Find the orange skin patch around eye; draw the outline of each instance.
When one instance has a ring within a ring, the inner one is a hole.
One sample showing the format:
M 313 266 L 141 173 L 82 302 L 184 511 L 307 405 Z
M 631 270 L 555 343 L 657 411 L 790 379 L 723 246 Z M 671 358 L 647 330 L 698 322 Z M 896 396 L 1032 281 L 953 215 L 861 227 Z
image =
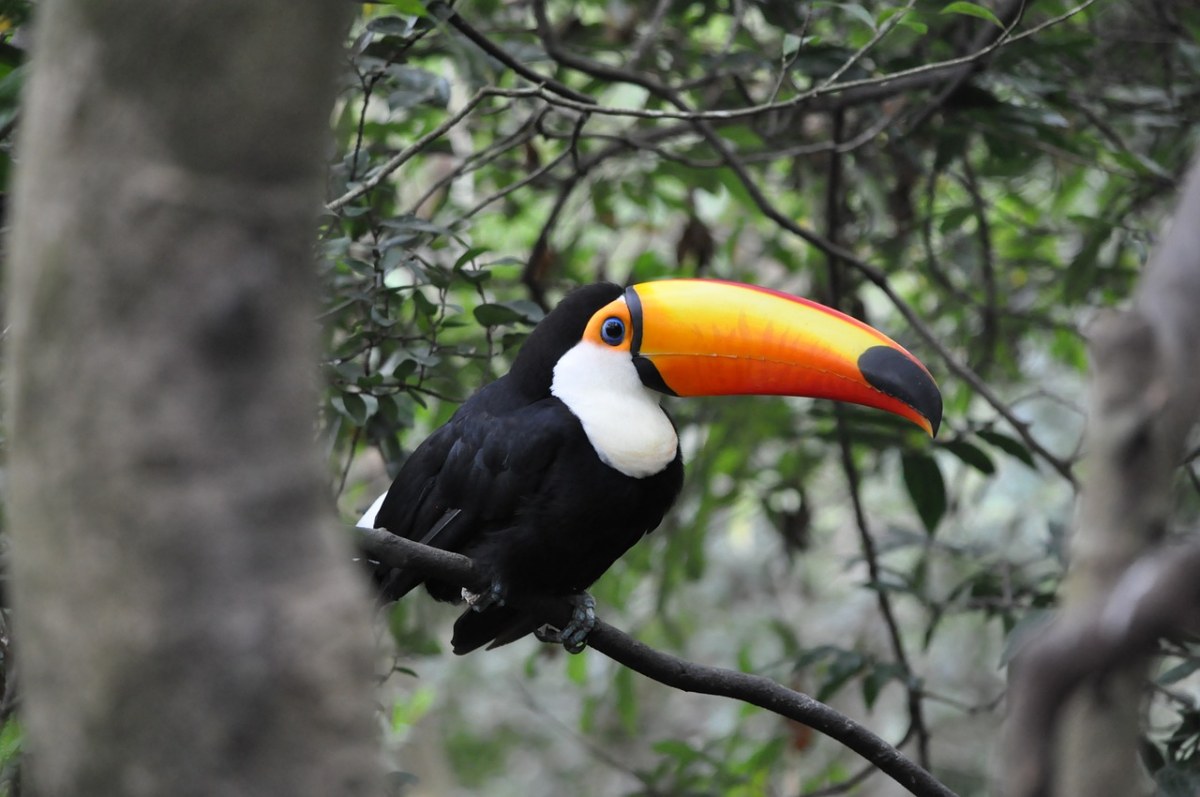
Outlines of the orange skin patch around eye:
M 592 316 L 584 332 L 583 340 L 617 350 L 630 352 L 634 329 L 629 308 L 624 297 L 620 297 L 604 307 Z M 605 341 L 601 335 L 603 324 L 610 318 L 617 318 L 623 322 L 625 329 L 625 334 L 621 342 L 615 346 Z

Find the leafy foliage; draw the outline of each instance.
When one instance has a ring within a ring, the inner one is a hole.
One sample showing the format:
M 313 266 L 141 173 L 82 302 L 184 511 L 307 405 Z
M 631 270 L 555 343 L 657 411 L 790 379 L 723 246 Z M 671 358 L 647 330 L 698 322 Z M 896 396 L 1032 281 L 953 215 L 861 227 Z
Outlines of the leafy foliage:
M 332 483 L 348 512 L 365 507 L 405 456 L 475 388 L 502 373 L 530 328 L 570 286 L 601 279 L 625 282 L 698 274 L 765 284 L 834 304 L 888 331 L 930 366 L 946 397 L 946 425 L 937 441 L 873 412 L 771 397 L 668 403 L 684 439 L 689 478 L 677 510 L 594 588 L 604 615 L 653 644 L 775 678 L 861 716 L 964 794 L 985 793 L 983 766 L 1004 690 L 1003 669 L 1020 639 L 1048 615 L 1063 570 L 1081 423 L 1085 319 L 1129 296 L 1196 139 L 1200 89 L 1200 12 L 1187 0 L 1018 4 L 910 0 L 635 3 L 609 0 L 446 3 L 390 0 L 362 6 L 350 36 L 320 232 L 325 356 L 321 431 L 330 453 Z M 581 776 L 595 793 L 796 794 L 849 783 L 861 766 L 852 756 L 756 710 L 707 702 L 688 706 L 600 659 L 521 645 L 447 664 L 442 640 L 449 612 L 415 596 L 389 610 L 389 629 L 400 651 L 386 723 L 399 768 L 426 779 L 434 746 L 461 784 L 496 794 L 578 793 Z M 1143 755 L 1163 794 L 1194 794 L 1200 774 L 1196 650 L 1172 645 L 1155 685 Z M 0 2 L 0 179 L 7 183 L 30 2 Z M 6 689 L 0 733 L 0 792 L 13 789 L 21 736 Z M 1179 480 L 1180 526 L 1200 515 L 1195 476 Z M 398 771 L 397 792 L 413 781 Z
M 331 213 L 324 219 L 328 395 L 326 429 L 340 487 L 363 452 L 376 448 L 393 467 L 475 387 L 499 374 L 533 322 L 572 284 L 707 275 L 771 285 L 840 306 L 887 330 L 931 366 L 946 396 L 946 425 L 936 442 L 877 414 L 794 400 L 757 398 L 669 403 L 682 432 L 689 471 L 684 497 L 663 528 L 628 554 L 594 589 L 605 615 L 654 643 L 780 677 L 853 712 L 866 712 L 963 793 L 983 793 L 982 747 L 994 725 L 1008 635 L 1049 608 L 1064 565 L 1062 533 L 1073 497 L 1085 352 L 1081 324 L 1097 308 L 1118 304 L 1131 290 L 1196 138 L 1200 16 L 1188 3 L 1047 2 L 1028 9 L 1011 2 L 620 3 L 612 1 L 443 4 L 404 1 L 363 8 L 336 121 L 339 155 L 330 172 Z M 560 672 L 580 729 L 566 738 L 520 731 L 552 764 L 536 764 L 554 794 L 594 756 L 614 778 L 605 793 L 761 793 L 839 783 L 858 765 L 840 752 L 785 745 L 789 732 L 755 712 L 714 720 L 680 710 L 586 653 Z M 481 679 L 515 656 L 541 680 L 554 677 L 554 653 L 526 648 L 457 663 L 437 686 L 446 722 L 466 721 Z M 1193 747 L 1179 740 L 1196 716 L 1180 703 L 1171 728 L 1148 739 L 1165 773 L 1194 778 Z M 407 614 L 401 642 L 435 631 L 447 614 L 424 604 Z M 510 776 L 518 770 L 508 724 L 492 739 Z M 370 499 L 350 479 L 347 503 L 361 508 Z M 405 659 L 418 672 L 441 667 L 437 659 Z M 463 738 L 446 741 L 461 767 Z M 514 712 L 506 692 L 495 711 Z

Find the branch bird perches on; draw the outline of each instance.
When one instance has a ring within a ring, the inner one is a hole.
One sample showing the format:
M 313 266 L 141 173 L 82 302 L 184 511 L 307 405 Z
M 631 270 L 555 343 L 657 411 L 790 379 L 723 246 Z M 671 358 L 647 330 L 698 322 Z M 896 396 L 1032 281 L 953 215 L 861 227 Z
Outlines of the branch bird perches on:
M 955 793 L 889 743 L 859 723 L 804 693 L 791 690 L 765 677 L 712 666 L 702 665 L 653 649 L 599 619 L 587 639 L 590 648 L 657 682 L 684 691 L 740 700 L 805 725 L 845 745 L 917 797 L 956 797 Z M 488 589 L 488 579 L 468 557 L 404 539 L 382 529 L 352 528 L 359 549 L 372 558 L 398 569 L 419 570 L 424 576 L 452 583 L 476 593 Z M 529 597 L 521 598 L 522 608 L 537 614 L 549 624 L 562 628 L 569 622 L 573 608 L 568 598 Z

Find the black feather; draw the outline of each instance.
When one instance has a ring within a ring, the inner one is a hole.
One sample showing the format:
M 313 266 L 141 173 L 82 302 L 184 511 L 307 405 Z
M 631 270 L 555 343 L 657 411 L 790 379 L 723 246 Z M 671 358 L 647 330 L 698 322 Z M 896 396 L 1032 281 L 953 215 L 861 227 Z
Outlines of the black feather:
M 574 414 L 550 392 L 554 366 L 581 338 L 590 316 L 622 294 L 617 285 L 601 284 L 582 288 L 569 295 L 535 328 L 516 359 L 510 373 L 475 394 L 405 462 L 376 517 L 375 525 L 410 539 L 469 556 L 510 596 L 575 594 L 586 589 L 637 540 L 656 527 L 677 496 L 684 472 L 679 452 L 664 471 L 641 480 L 627 476 L 601 462 Z M 479 613 L 469 609 L 456 624 L 453 642 L 456 654 L 468 652 L 489 642 L 504 644 L 530 633 L 538 622 L 510 606 L 492 606 Z M 387 600 L 401 597 L 422 581 L 418 574 L 389 570 L 375 573 Z M 460 589 L 452 584 L 429 580 L 426 587 L 437 600 L 459 601 Z

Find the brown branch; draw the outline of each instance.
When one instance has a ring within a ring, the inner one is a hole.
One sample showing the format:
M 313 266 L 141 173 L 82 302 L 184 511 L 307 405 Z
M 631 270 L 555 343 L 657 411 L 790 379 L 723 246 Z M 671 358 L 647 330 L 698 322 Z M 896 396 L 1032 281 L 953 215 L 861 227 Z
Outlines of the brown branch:
M 929 747 L 930 735 L 925 721 L 921 694 L 903 640 L 888 591 L 877 588 L 875 592 L 877 605 L 884 622 L 895 661 L 904 669 L 906 693 L 911 729 L 916 738 L 918 763 L 927 770 L 930 766 Z M 852 505 L 862 553 L 867 565 L 869 578 L 874 585 L 882 584 L 882 574 L 877 551 L 861 498 L 859 473 L 853 458 L 852 442 L 843 408 L 838 405 L 835 409 L 836 433 L 841 456 L 841 463 Z M 843 158 L 835 151 L 829 158 L 826 191 L 826 224 L 828 241 L 841 245 Z M 846 294 L 841 264 L 837 256 L 829 255 L 828 264 L 830 305 L 836 309 L 844 309 Z M 834 111 L 831 121 L 831 135 L 835 142 L 841 141 L 844 124 L 844 112 Z
M 588 637 L 588 646 L 627 667 L 665 685 L 685 691 L 740 700 L 805 725 L 847 746 L 917 797 L 955 797 L 954 793 L 890 744 L 854 720 L 807 695 L 789 689 L 765 677 L 696 663 L 651 648 L 601 620 Z M 417 570 L 425 576 L 452 583 L 474 591 L 483 591 L 491 584 L 468 557 L 405 540 L 384 530 L 353 528 L 358 546 L 365 554 L 392 567 Z M 539 613 L 550 624 L 561 628 L 570 618 L 571 606 L 564 598 L 534 598 L 522 600 L 521 605 Z
M 1029 38 L 1040 32 L 1070 19 L 1095 4 L 1099 0 L 1084 0 L 1080 4 L 1027 30 L 1014 34 L 1012 30 L 1019 18 L 1013 20 L 1002 30 L 984 29 L 978 41 L 986 42 L 977 49 L 961 56 L 930 64 L 921 65 L 889 74 L 832 84 L 822 84 L 787 100 L 722 110 L 654 110 L 605 106 L 590 97 L 530 70 L 463 20 L 455 11 L 447 21 L 466 35 L 465 25 L 477 38 L 470 39 L 495 58 L 528 80 L 538 84 L 537 96 L 553 104 L 582 112 L 644 119 L 690 121 L 737 122 L 764 115 L 799 109 L 811 112 L 824 112 L 861 106 L 940 85 L 959 84 L 999 49 Z M 643 85 L 639 82 L 626 80 L 625 76 L 636 75 L 645 80 L 648 76 L 612 66 L 610 80 Z M 935 99 L 921 114 L 934 112 L 953 91 Z M 1000 19 L 1008 17 L 1016 2 L 997 10 Z M 679 91 L 686 87 L 682 84 L 673 87 L 658 83 L 663 89 Z M 358 3 L 375 3 L 383 0 L 352 0 Z M 438 8 L 450 9 L 442 3 L 437 3 Z
M 470 24 L 455 10 L 443 2 L 435 2 L 428 5 L 430 12 L 453 27 L 488 55 L 506 66 L 519 76 L 560 96 L 585 105 L 595 105 L 596 99 L 577 91 L 552 78 L 536 72 L 516 59 L 501 47 L 493 42 Z
M 513 90 L 485 87 L 476 92 L 461 108 L 428 133 L 378 167 L 370 177 L 357 184 L 341 196 L 329 202 L 325 207 L 332 212 L 337 212 L 352 201 L 368 193 L 378 186 L 401 166 L 446 133 L 470 114 L 481 102 L 490 97 L 521 97 L 538 96 L 537 90 Z
M 991 229 L 987 211 L 988 206 L 981 193 L 969 156 L 966 152 L 962 158 L 963 174 L 961 182 L 971 198 L 972 206 L 976 219 L 984 297 L 981 306 L 982 323 L 979 345 L 983 353 L 973 369 L 983 376 L 989 371 L 996 357 L 996 349 L 999 338 L 998 293 L 995 275 L 995 254 L 993 248 Z
M 934 97 L 913 114 L 906 127 L 906 135 L 912 135 L 921 127 L 977 72 L 983 70 L 996 47 L 1007 39 L 1015 27 L 1022 19 L 1026 5 L 1026 0 L 1009 0 L 1003 9 L 999 9 L 998 17 L 1005 23 L 1004 32 L 998 34 L 992 25 L 983 25 L 968 49 L 972 52 L 981 53 L 980 57 L 948 73 L 946 82 Z
M 475 151 L 466 156 L 451 170 L 437 179 L 426 188 L 423 194 L 410 204 L 409 214 L 414 214 L 442 190 L 446 188 L 463 175 L 480 169 L 534 138 L 538 133 L 541 120 L 552 111 L 551 107 L 543 105 L 532 112 L 526 120 L 519 124 L 514 132 L 480 150 Z

